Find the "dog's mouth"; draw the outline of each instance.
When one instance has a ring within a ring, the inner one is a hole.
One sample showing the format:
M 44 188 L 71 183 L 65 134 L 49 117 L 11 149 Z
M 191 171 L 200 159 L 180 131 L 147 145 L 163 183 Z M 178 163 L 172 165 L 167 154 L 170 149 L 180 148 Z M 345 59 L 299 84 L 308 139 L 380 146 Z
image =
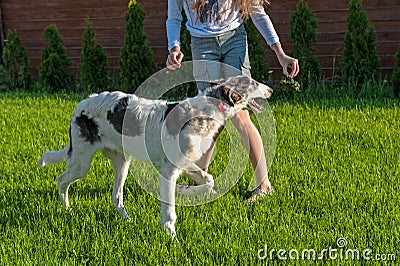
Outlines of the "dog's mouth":
M 255 113 L 261 113 L 263 108 L 260 104 L 257 103 L 254 99 L 250 99 L 249 101 L 248 99 L 248 104 Z

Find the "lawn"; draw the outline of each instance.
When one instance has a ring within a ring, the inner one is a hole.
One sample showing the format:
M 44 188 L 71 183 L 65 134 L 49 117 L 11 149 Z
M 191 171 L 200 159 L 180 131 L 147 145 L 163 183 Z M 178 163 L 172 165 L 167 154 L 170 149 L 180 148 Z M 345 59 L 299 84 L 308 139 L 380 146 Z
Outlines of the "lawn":
M 282 101 L 272 102 L 271 107 L 275 119 L 277 139 L 275 156 L 270 173 L 270 178 L 276 190 L 274 194 L 251 206 L 245 204 L 247 183 L 252 177 L 252 170 L 248 167 L 239 181 L 227 194 L 210 203 L 197 206 L 177 206 L 177 229 L 179 244 L 174 242 L 159 228 L 159 200 L 148 194 L 135 180 L 134 176 L 149 174 L 142 166 L 133 169 L 125 186 L 125 205 L 132 218 L 130 222 L 123 220 L 115 210 L 111 198 L 113 173 L 110 162 L 99 155 L 95 157 L 87 178 L 73 185 L 70 190 L 71 211 L 64 210 L 60 205 L 57 189 L 57 176 L 66 168 L 64 164 L 39 169 L 37 161 L 45 150 L 62 148 L 68 141 L 68 123 L 78 101 L 78 96 L 46 96 L 0 94 L 1 117 L 0 146 L 1 159 L 0 170 L 0 265 L 51 265 L 99 264 L 110 265 L 134 264 L 165 265 L 239 265 L 269 264 L 285 259 L 296 265 L 300 262 L 312 263 L 314 250 L 316 260 L 322 259 L 327 264 L 362 264 L 366 259 L 391 261 L 400 259 L 400 193 L 400 103 L 393 100 L 357 100 L 344 98 L 332 100 Z M 223 137 L 220 141 L 217 155 L 210 170 L 215 175 L 224 163 Z

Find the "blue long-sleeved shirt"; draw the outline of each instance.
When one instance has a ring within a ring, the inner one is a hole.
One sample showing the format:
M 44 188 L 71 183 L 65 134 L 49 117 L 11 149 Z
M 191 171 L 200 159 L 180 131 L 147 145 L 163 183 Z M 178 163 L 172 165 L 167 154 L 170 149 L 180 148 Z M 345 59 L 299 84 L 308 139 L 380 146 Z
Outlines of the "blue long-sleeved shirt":
M 181 12 L 183 7 L 187 18 L 186 26 L 192 36 L 199 37 L 215 37 L 237 28 L 243 23 L 241 15 L 240 9 L 235 0 L 209 0 L 204 7 L 203 11 L 200 15 L 192 8 L 193 4 L 193 0 L 168 0 L 168 17 L 166 23 L 168 43 L 168 49 L 170 50 L 176 46 L 180 46 L 180 34 L 182 18 Z M 259 5 L 254 5 L 250 16 L 254 24 L 259 31 L 270 46 L 280 41 L 279 38 L 269 17 L 265 12 L 264 8 Z

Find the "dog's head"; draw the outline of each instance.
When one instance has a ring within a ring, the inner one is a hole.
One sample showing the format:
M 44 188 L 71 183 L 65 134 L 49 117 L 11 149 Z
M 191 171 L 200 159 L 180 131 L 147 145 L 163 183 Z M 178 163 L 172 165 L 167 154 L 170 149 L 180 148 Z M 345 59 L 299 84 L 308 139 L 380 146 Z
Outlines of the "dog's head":
M 223 103 L 228 105 L 234 108 L 235 113 L 245 108 L 249 105 L 253 110 L 258 113 L 261 112 L 262 108 L 259 104 L 254 101 L 254 99 L 259 98 L 266 99 L 270 97 L 272 93 L 272 89 L 266 85 L 262 84 L 247 76 L 238 76 L 234 77 L 231 77 L 225 80 L 223 79 L 211 82 L 211 87 L 201 92 L 200 95 L 214 98 L 218 100 L 219 104 Z

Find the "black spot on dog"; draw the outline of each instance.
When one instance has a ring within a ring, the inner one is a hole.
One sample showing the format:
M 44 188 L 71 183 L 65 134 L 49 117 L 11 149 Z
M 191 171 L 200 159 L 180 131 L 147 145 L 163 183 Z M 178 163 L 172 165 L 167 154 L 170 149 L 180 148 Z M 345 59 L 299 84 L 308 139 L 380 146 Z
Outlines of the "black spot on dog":
M 113 126 L 115 130 L 121 134 L 134 137 L 142 134 L 143 130 L 140 124 L 140 120 L 137 115 L 127 111 L 129 97 L 124 97 L 118 101 L 113 110 L 108 111 L 107 115 L 107 119 Z M 125 120 L 125 126 L 124 123 L 124 118 Z
M 217 139 L 221 132 L 223 131 L 224 127 L 222 124 L 218 129 L 213 136 L 213 140 L 215 143 Z
M 124 97 L 118 101 L 113 110 L 109 110 L 107 114 L 107 120 L 112 124 L 116 131 L 122 134 L 123 121 L 125 116 L 126 110 L 128 103 L 128 97 Z
M 163 119 L 164 121 L 168 115 L 179 103 L 167 103 L 167 108 L 164 114 Z
M 175 104 L 175 103 L 169 105 L 167 110 L 165 113 L 164 117 L 166 128 L 169 134 L 174 135 L 178 135 L 183 128 L 187 125 L 191 118 L 190 115 L 190 107 L 187 103 Z
M 87 116 L 87 115 L 83 114 L 84 110 L 78 117 L 76 117 L 75 122 L 78 126 L 80 130 L 80 135 L 78 135 L 86 140 L 84 141 L 88 141 L 92 144 L 96 142 L 101 141 L 101 138 L 99 134 L 99 130 L 98 126 L 95 121 Z
M 71 155 L 73 150 L 72 145 L 72 140 L 71 125 L 69 129 L 70 144 L 69 149 L 67 155 L 69 158 Z

